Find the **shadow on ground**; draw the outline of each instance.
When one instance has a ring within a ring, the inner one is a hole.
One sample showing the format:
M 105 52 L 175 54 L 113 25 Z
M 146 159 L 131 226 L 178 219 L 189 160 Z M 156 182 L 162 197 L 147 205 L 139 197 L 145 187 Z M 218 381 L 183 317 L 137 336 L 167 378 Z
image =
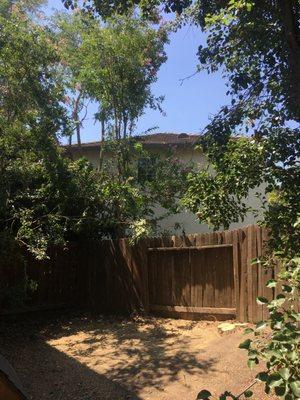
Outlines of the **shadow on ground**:
M 6 320 L 1 326 L 0 337 L 0 352 L 12 363 L 31 399 L 83 399 L 119 400 L 124 399 L 140 400 L 139 392 L 146 387 L 162 391 L 167 383 L 179 381 L 185 373 L 197 376 L 214 370 L 215 359 L 205 357 L 204 350 L 198 349 L 194 355 L 188 346 L 192 338 L 181 334 L 178 330 L 166 329 L 162 324 L 158 325 L 154 319 L 137 321 L 114 318 L 106 318 L 92 319 L 86 316 L 60 315 L 49 313 L 47 315 L 37 316 L 33 314 L 29 317 Z M 184 323 L 182 329 L 189 330 L 193 323 Z

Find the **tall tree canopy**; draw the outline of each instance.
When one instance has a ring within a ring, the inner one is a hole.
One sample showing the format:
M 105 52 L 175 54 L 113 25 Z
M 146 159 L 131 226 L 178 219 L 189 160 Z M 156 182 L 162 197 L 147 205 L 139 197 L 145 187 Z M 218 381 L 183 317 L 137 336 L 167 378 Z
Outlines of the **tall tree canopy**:
M 159 108 L 163 97 L 155 97 L 151 91 L 151 86 L 157 79 L 157 72 L 161 65 L 166 59 L 164 48 L 167 38 L 166 29 L 155 29 L 143 20 L 132 16 L 124 16 L 110 17 L 104 25 L 100 20 L 78 10 L 71 15 L 59 14 L 55 19 L 55 31 L 59 38 L 61 58 L 71 92 L 76 92 L 73 110 L 78 114 L 78 107 L 84 98 L 88 97 L 99 104 L 99 112 L 95 115 L 102 125 L 102 137 L 110 137 L 118 139 L 126 137 L 132 133 L 137 120 L 143 113 L 146 107 Z M 78 116 L 74 114 L 75 119 L 79 120 Z
M 131 22 L 126 19 L 125 27 L 118 21 L 101 28 L 95 20 L 85 17 L 73 26 L 68 19 L 60 19 L 60 31 L 38 21 L 33 4 L 40 5 L 38 0 L 23 4 L 0 0 L 0 40 L 1 44 L 0 61 L 0 252 L 10 242 L 21 244 L 38 258 L 45 257 L 50 244 L 65 244 L 70 240 L 93 237 L 100 238 L 109 236 L 134 235 L 136 226 L 139 235 L 147 231 L 146 225 L 154 226 L 153 206 L 159 204 L 176 211 L 175 196 L 182 187 L 177 176 L 182 169 L 171 157 L 164 161 L 157 159 L 148 161 L 153 164 L 153 174 L 165 174 L 170 178 L 160 182 L 156 179 L 141 181 L 138 176 L 137 162 L 139 157 L 150 158 L 149 154 L 133 141 L 110 142 L 108 151 L 113 151 L 114 164 L 105 161 L 98 172 L 84 158 L 74 162 L 68 158 L 58 142 L 63 135 L 68 136 L 74 127 L 75 113 L 70 117 L 67 99 L 72 91 L 82 93 L 83 97 L 94 96 L 111 112 L 128 112 L 128 118 L 137 118 L 151 98 L 149 85 L 155 78 L 150 71 L 164 61 L 163 45 L 164 39 L 157 36 L 155 31 L 135 19 Z M 106 81 L 106 75 L 110 73 L 109 64 L 109 49 L 113 55 L 113 79 Z M 136 96 L 136 103 L 125 94 L 123 85 Z M 114 90 L 118 93 L 116 99 L 123 102 L 119 108 L 113 104 Z M 145 98 L 135 92 L 137 84 Z M 105 56 L 105 65 L 101 64 L 101 51 Z M 145 60 L 153 51 L 153 60 Z M 118 65 L 118 53 L 124 65 Z M 95 64 L 89 64 L 93 57 L 97 60 Z M 127 78 L 123 66 L 129 70 Z M 150 41 L 152 49 L 145 47 Z
M 95 173 L 90 165 L 82 160 L 74 163 L 62 156 L 58 140 L 59 136 L 68 133 L 68 120 L 63 101 L 64 90 L 54 68 L 59 59 L 56 49 L 56 44 L 49 33 L 48 29 L 35 23 L 26 14 L 27 10 L 20 4 L 0 15 L 1 28 L 0 37 L 1 44 L 0 61 L 0 229 L 0 245 L 7 241 L 4 237 L 21 243 L 37 257 L 43 258 L 50 243 L 63 243 L 67 240 L 85 234 L 101 233 L 102 221 L 101 216 L 102 204 L 97 187 Z
M 234 87 L 242 89 L 247 96 L 265 96 L 271 93 L 274 98 L 276 105 L 284 103 L 286 107 L 286 117 L 299 120 L 300 88 L 300 30 L 299 26 L 300 10 L 299 0 L 233 0 L 229 1 L 219 0 L 199 0 L 195 2 L 188 0 L 142 0 L 116 0 L 112 1 L 100 0 L 85 1 L 86 6 L 96 11 L 105 19 L 116 12 L 121 13 L 131 12 L 133 6 L 139 6 L 143 16 L 152 19 L 157 19 L 158 11 L 173 12 L 179 15 L 186 11 L 193 14 L 194 20 L 203 30 L 207 30 L 209 34 L 207 47 L 198 51 L 201 64 L 208 65 L 212 72 L 221 65 L 225 66 Z M 71 0 L 61 0 L 68 7 L 74 6 L 75 2 Z M 265 104 L 266 108 L 273 105 Z M 254 78 L 257 82 L 254 88 Z

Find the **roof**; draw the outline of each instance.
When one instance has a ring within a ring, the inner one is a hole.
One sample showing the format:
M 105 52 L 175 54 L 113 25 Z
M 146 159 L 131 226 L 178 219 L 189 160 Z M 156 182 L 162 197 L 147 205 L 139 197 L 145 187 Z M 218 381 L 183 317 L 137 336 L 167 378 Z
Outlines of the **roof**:
M 136 140 L 150 147 L 155 146 L 168 146 L 172 145 L 181 146 L 192 146 L 196 144 L 199 139 L 200 135 L 195 134 L 179 133 L 156 133 L 152 134 L 137 136 L 133 136 Z M 86 148 L 98 148 L 101 144 L 100 141 L 81 143 L 81 149 Z M 71 149 L 76 151 L 79 147 L 78 144 L 71 145 Z M 68 145 L 64 146 L 69 148 Z

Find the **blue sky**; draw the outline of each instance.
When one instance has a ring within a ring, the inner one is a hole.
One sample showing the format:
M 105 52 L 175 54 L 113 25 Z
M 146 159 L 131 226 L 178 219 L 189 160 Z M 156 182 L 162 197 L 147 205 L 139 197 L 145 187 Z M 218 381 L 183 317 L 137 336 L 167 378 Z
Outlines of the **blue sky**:
M 199 45 L 205 43 L 205 36 L 199 29 L 194 26 L 187 26 L 170 36 L 170 43 L 166 48 L 168 59 L 166 63 L 162 66 L 158 74 L 158 81 L 153 85 L 152 90 L 155 95 L 165 95 L 165 100 L 163 106 L 166 116 L 161 115 L 159 111 L 145 110 L 145 114 L 139 119 L 137 126 L 136 133 L 139 134 L 153 127 L 159 127 L 154 131 L 161 132 L 179 132 L 198 133 L 203 129 L 213 115 L 218 112 L 220 106 L 228 102 L 226 95 L 226 89 L 225 82 L 222 78 L 220 73 L 209 75 L 203 72 L 187 80 L 181 85 L 180 79 L 189 76 L 195 72 L 197 63 L 197 49 Z M 100 127 L 94 123 L 93 115 L 96 111 L 96 105 L 90 105 L 88 115 L 83 125 L 82 134 L 82 142 L 98 140 Z M 62 5 L 60 0 L 50 0 L 45 8 L 46 13 L 49 15 L 53 9 L 63 9 Z

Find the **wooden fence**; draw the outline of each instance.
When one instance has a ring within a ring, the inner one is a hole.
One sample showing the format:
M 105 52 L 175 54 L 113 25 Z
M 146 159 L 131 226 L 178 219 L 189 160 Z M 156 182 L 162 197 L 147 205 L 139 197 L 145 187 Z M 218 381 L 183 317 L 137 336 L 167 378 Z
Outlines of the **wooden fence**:
M 37 261 L 30 257 L 26 257 L 27 276 L 37 282 L 37 291 L 31 295 L 31 305 L 53 305 L 64 304 L 88 307 L 91 311 L 113 313 L 148 312 L 158 306 L 173 307 L 174 314 L 183 316 L 188 307 L 202 308 L 202 314 L 214 314 L 213 309 L 226 309 L 225 314 L 236 316 L 239 321 L 257 322 L 267 316 L 265 307 L 257 305 L 256 296 L 263 296 L 271 299 L 275 297 L 274 289 L 265 288 L 267 281 L 274 277 L 274 269 L 265 269 L 258 264 L 251 265 L 251 260 L 261 257 L 264 253 L 267 234 L 265 230 L 253 225 L 240 229 L 213 233 L 143 239 L 132 246 L 128 239 L 86 242 L 71 244 L 66 252 L 56 248 L 50 251 L 51 260 Z M 0 289 L 3 293 L 19 280 L 20 265 L 0 265 Z M 158 251 L 164 255 L 165 262 L 155 263 L 155 255 Z M 170 249 L 179 249 L 179 259 Z M 169 252 L 171 256 L 172 270 L 165 265 L 170 261 Z M 206 266 L 211 263 L 213 272 Z M 204 251 L 208 246 L 210 250 Z
M 153 248 L 148 250 L 148 277 L 149 299 L 149 310 L 171 316 L 183 316 L 194 319 L 200 317 L 223 319 L 228 319 L 236 317 L 232 245 L 222 244 L 199 247 L 189 247 Z

